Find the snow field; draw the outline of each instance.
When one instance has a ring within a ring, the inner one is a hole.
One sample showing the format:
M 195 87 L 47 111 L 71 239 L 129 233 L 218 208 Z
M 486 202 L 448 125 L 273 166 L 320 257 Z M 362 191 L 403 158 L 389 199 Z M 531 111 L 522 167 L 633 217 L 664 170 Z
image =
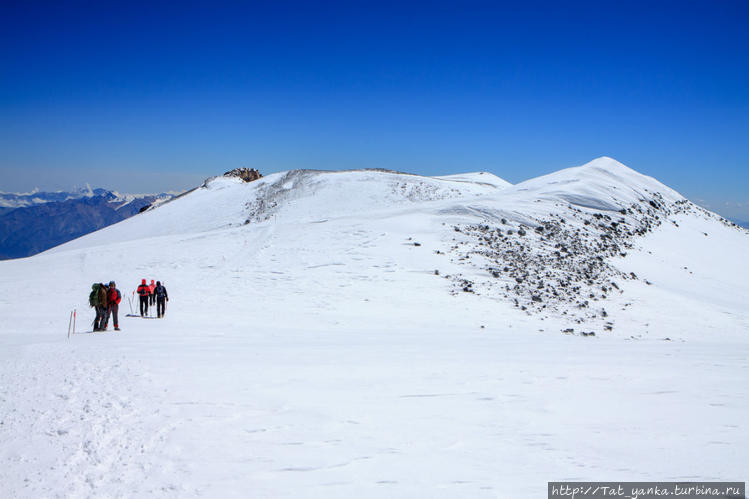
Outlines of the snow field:
M 250 185 L 220 178 L 184 197 L 33 258 L 0 263 L 0 497 L 545 497 L 547 480 L 746 480 L 749 352 L 747 298 L 747 234 L 694 214 L 677 215 L 636 241 L 636 247 L 611 264 L 642 277 L 628 281 L 604 303 L 616 327 L 593 337 L 561 334 L 563 328 L 587 329 L 555 314 L 527 314 L 497 296 L 454 292 L 453 275 L 479 280 L 487 275 L 479 266 L 451 260 L 455 224 L 487 223 L 505 216 L 516 225 L 560 209 L 572 199 L 598 211 L 616 190 L 626 202 L 660 184 L 605 160 L 582 172 L 562 171 L 546 180 L 507 186 L 497 179 L 475 185 L 474 175 L 437 179 L 377 172 L 275 174 Z M 91 283 L 114 279 L 123 293 L 119 333 L 82 333 L 93 313 L 86 303 Z M 170 292 L 165 320 L 130 318 L 127 298 L 142 278 L 162 280 Z M 68 312 L 79 310 L 79 333 L 66 340 Z M 678 200 L 678 195 L 662 186 L 663 198 Z

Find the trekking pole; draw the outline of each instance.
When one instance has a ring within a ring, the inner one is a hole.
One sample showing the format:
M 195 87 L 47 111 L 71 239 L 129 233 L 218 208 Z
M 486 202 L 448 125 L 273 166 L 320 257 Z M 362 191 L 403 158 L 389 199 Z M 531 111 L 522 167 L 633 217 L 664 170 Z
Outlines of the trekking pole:
M 73 316 L 73 311 L 70 312 L 69 320 L 69 324 L 67 333 L 67 337 L 69 340 L 71 333 L 72 320 Z
M 75 334 L 76 327 L 76 323 L 77 309 L 74 309 L 73 314 L 73 329 L 72 334 Z

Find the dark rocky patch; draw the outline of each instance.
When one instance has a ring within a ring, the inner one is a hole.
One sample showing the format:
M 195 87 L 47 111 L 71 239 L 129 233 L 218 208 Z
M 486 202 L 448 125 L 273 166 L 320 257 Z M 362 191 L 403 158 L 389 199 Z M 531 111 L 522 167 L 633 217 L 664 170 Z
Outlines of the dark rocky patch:
M 621 294 L 622 290 L 616 281 L 641 280 L 634 272 L 626 273 L 612 265 L 612 259 L 624 257 L 633 248 L 638 237 L 646 235 L 667 221 L 677 224 L 671 217 L 683 213 L 691 213 L 713 218 L 718 217 L 686 200 L 667 202 L 660 193 L 650 193 L 650 198 L 615 211 L 605 212 L 586 208 L 582 209 L 568 205 L 565 211 L 553 213 L 528 225 L 527 218 L 522 225 L 502 218 L 498 225 L 487 221 L 481 224 L 455 225 L 452 230 L 466 238 L 455 242 L 447 253 L 452 254 L 454 261 L 481 268 L 486 271 L 486 279 L 474 281 L 469 287 L 461 276 L 454 279 L 457 288 L 509 300 L 516 307 L 528 313 L 557 313 L 576 323 L 609 318 L 609 312 L 594 303 L 606 301 L 613 294 Z M 611 319 L 603 325 L 605 331 L 613 330 L 613 323 Z
M 241 179 L 245 182 L 251 182 L 262 178 L 262 174 L 258 170 L 249 168 L 238 168 L 224 173 L 223 176 L 228 177 L 237 177 Z

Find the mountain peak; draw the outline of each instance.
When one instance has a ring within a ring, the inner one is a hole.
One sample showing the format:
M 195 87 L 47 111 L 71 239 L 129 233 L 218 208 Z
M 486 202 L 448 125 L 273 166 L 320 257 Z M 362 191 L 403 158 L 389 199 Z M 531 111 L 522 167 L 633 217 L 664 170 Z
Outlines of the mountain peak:
M 613 169 L 619 169 L 623 168 L 627 170 L 633 170 L 622 163 L 613 158 L 606 156 L 601 156 L 590 161 L 582 166 L 586 168 Z

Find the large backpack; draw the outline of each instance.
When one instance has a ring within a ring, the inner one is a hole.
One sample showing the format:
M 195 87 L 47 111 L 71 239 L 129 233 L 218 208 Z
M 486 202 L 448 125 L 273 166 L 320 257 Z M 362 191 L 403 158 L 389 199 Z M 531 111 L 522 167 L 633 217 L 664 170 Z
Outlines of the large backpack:
M 98 306 L 98 298 L 100 286 L 100 284 L 95 284 L 92 286 L 92 290 L 89 296 L 89 306 L 94 307 Z

